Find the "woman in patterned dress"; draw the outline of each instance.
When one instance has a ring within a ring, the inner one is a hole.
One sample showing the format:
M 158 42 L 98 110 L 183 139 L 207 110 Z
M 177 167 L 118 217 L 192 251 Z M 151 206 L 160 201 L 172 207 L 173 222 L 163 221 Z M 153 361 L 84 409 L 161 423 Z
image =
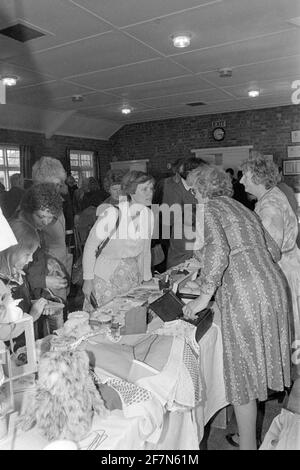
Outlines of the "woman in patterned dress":
M 120 202 L 118 207 L 107 204 L 108 208 L 100 214 L 89 235 L 84 248 L 83 259 L 83 292 L 85 296 L 84 309 L 91 311 L 92 309 L 89 303 L 91 292 L 95 295 L 98 305 L 102 306 L 118 295 L 128 292 L 132 288 L 152 278 L 151 269 L 151 238 L 153 227 L 153 216 L 151 211 L 147 206 L 151 205 L 153 193 L 153 178 L 149 175 L 139 171 L 132 171 L 125 175 L 122 181 L 122 190 L 127 197 Z M 96 252 L 99 246 L 109 235 L 109 240 L 97 258 Z
M 244 185 L 246 191 L 254 195 L 258 199 L 254 210 L 259 216 L 263 225 L 277 244 L 281 252 L 281 257 L 279 264 L 288 282 L 291 294 L 293 306 L 293 315 L 291 315 L 292 325 L 292 339 L 300 340 L 300 251 L 296 244 L 298 233 L 298 223 L 297 218 L 285 194 L 276 186 L 278 179 L 278 167 L 273 161 L 269 161 L 259 154 L 255 154 L 254 156 L 242 164 L 243 174 L 241 181 Z
M 213 294 L 221 313 L 222 324 L 224 375 L 227 399 L 234 407 L 240 438 L 240 449 L 256 449 L 256 419 L 257 409 L 256 400 L 263 401 L 267 399 L 268 388 L 279 391 L 290 385 L 290 350 L 289 339 L 287 283 L 276 261 L 281 257 L 277 246 L 264 230 L 256 214 L 230 197 L 232 193 L 232 185 L 226 173 L 212 166 L 208 166 L 195 170 L 190 176 L 190 184 L 193 188 L 197 199 L 204 211 L 204 226 L 198 226 L 198 230 L 204 230 L 204 246 L 202 250 L 203 266 L 197 284 L 201 295 L 184 307 L 184 316 L 194 318 L 197 312 L 206 308 Z

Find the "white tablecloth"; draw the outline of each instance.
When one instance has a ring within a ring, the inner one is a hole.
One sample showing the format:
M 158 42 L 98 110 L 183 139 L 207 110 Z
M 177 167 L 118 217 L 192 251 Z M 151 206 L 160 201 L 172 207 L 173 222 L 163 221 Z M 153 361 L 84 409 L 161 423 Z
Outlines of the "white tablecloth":
M 96 450 L 107 449 L 114 450 L 143 449 L 186 450 L 199 449 L 199 443 L 203 436 L 204 426 L 217 411 L 227 405 L 223 377 L 222 342 L 220 328 L 214 324 L 200 341 L 200 357 L 201 399 L 196 409 L 179 409 L 172 411 L 167 411 L 167 407 L 163 406 L 164 399 L 159 397 L 159 391 L 155 390 L 151 398 L 139 404 L 137 409 L 129 406 L 124 410 L 115 409 L 105 418 L 94 417 L 93 427 L 89 435 L 79 446 L 85 449 L 94 438 L 97 432 L 103 435 L 103 440 Z M 11 449 L 43 449 L 49 442 L 40 435 L 36 427 L 26 432 L 18 431 L 14 437 L 12 433 L 0 442 L 0 450 Z M 148 392 L 152 382 L 143 379 Z M 114 372 L 107 375 L 115 376 Z

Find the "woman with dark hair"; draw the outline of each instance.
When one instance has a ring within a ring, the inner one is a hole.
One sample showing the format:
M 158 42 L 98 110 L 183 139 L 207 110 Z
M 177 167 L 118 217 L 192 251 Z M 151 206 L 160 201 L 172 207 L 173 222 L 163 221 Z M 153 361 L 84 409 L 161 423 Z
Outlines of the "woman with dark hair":
M 228 175 L 217 167 L 203 166 L 189 175 L 189 182 L 198 201 L 198 213 L 203 216 L 200 224 L 197 219 L 198 236 L 204 239 L 202 266 L 200 277 L 190 287 L 197 289 L 201 295 L 183 308 L 185 317 L 196 318 L 197 312 L 205 309 L 213 296 L 221 313 L 223 345 L 224 376 L 227 399 L 234 407 L 240 438 L 240 449 L 256 449 L 256 419 L 257 409 L 256 400 L 265 401 L 268 395 L 268 388 L 279 392 L 290 385 L 290 349 L 288 316 L 289 308 L 287 283 L 276 261 L 280 258 L 280 253 L 277 245 L 264 229 L 257 215 L 232 198 L 232 184 Z
M 139 171 L 132 171 L 125 175 L 122 181 L 122 190 L 125 196 L 118 206 L 110 206 L 101 214 L 92 229 L 85 245 L 83 257 L 83 290 L 86 300 L 86 309 L 92 292 L 95 296 L 99 306 L 108 302 L 118 294 L 125 293 L 142 282 L 151 280 L 151 238 L 153 227 L 153 218 L 151 210 L 146 207 L 151 205 L 153 193 L 153 187 L 154 181 L 152 176 Z M 96 254 L 98 248 L 101 243 L 106 243 L 98 256 Z
M 20 205 L 19 218 L 23 218 L 31 224 L 38 230 L 42 230 L 43 228 L 51 223 L 56 221 L 57 217 L 61 214 L 62 208 L 62 199 L 54 183 L 40 183 L 32 186 L 27 190 L 22 199 Z
M 257 199 L 255 210 L 262 222 L 265 228 L 276 242 L 281 253 L 281 257 L 279 264 L 287 279 L 290 288 L 293 304 L 293 339 L 300 340 L 300 251 L 296 244 L 298 233 L 298 223 L 297 218 L 286 196 L 277 186 L 279 172 L 276 164 L 272 161 L 268 161 L 261 155 L 256 153 L 246 161 L 242 165 L 244 175 L 240 181 L 245 185 L 245 190 L 254 195 Z
M 40 247 L 35 253 L 33 261 L 28 267 L 27 272 L 30 285 L 36 296 L 39 297 L 45 288 L 52 289 L 65 289 L 67 285 L 66 277 L 49 273 L 47 265 L 47 256 L 48 252 L 44 242 L 44 229 L 50 224 L 55 224 L 62 211 L 62 199 L 55 184 L 51 183 L 40 183 L 32 186 L 27 190 L 22 199 L 20 205 L 20 211 L 17 218 L 26 222 L 32 225 L 38 231 L 40 239 Z M 63 263 L 62 266 L 62 273 L 63 271 Z

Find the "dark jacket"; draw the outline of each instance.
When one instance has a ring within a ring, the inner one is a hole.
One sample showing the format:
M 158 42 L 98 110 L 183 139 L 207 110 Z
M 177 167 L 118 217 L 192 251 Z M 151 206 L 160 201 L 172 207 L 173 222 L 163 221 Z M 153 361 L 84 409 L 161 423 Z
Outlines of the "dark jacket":
M 5 195 L 3 199 L 2 208 L 4 216 L 8 219 L 11 219 L 14 215 L 16 211 L 25 192 L 25 190 L 19 187 L 12 187 L 10 190 L 4 193 Z
M 175 266 L 185 261 L 193 256 L 193 250 L 187 248 L 187 244 L 191 244 L 196 239 L 186 239 L 184 236 L 184 226 L 187 226 L 190 230 L 195 229 L 195 212 L 197 201 L 191 192 L 185 188 L 179 175 L 176 175 L 165 179 L 163 193 L 163 203 L 167 204 L 170 208 L 173 204 L 177 204 L 181 207 L 182 213 L 182 220 L 176 223 L 181 223 L 182 229 L 182 237 L 176 239 L 174 229 L 175 220 L 172 214 L 170 220 L 170 241 L 167 259 L 167 268 Z

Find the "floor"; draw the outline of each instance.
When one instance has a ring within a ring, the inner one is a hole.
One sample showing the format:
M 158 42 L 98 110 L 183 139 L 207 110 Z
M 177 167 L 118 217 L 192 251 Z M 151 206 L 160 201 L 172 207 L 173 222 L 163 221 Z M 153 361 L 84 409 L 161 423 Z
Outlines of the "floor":
M 239 450 L 239 449 L 230 445 L 225 438 L 226 434 L 236 432 L 236 423 L 233 413 L 232 416 L 228 424 L 226 429 L 216 428 L 218 427 L 211 426 L 210 429 L 206 429 L 206 433 L 208 434 L 208 438 L 206 441 L 207 436 L 205 436 L 200 445 L 200 449 L 205 450 Z M 265 412 L 263 417 L 261 413 L 258 419 L 261 432 L 261 440 L 263 440 L 264 436 L 268 430 L 274 418 L 279 415 L 282 407 L 282 403 L 279 403 L 277 398 L 266 402 L 265 407 Z

